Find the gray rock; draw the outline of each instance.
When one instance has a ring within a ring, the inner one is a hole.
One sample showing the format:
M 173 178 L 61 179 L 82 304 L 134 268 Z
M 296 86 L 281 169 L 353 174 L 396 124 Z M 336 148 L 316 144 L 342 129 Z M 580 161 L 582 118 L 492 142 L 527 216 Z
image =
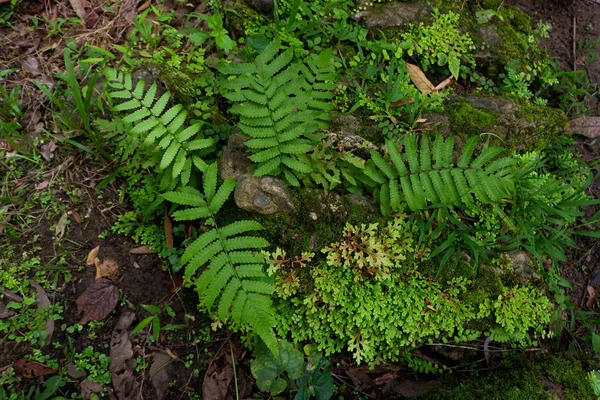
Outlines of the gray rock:
M 539 275 L 530 267 L 531 260 L 530 256 L 524 251 L 515 250 L 509 253 L 508 254 L 512 262 L 513 267 L 513 271 L 517 274 L 520 283 L 527 284 L 533 279 L 538 279 Z
M 268 176 L 260 177 L 256 177 L 249 173 L 240 175 L 237 179 L 237 183 L 235 191 L 234 198 L 236 205 L 242 209 L 250 212 L 254 212 L 262 214 L 271 214 L 279 212 L 284 213 L 292 213 L 295 208 L 289 190 L 285 184 L 279 179 Z
M 261 12 L 265 13 L 270 12 L 273 8 L 273 0 L 246 0 L 249 6 L 250 6 L 256 9 Z
M 383 29 L 393 27 L 400 27 L 410 23 L 417 24 L 431 19 L 431 10 L 424 2 L 412 3 L 406 3 L 392 2 L 376 8 L 369 9 L 364 13 L 366 26 L 370 29 Z
M 140 65 L 134 69 L 131 75 L 134 89 L 139 81 L 142 80 L 145 82 L 145 91 L 155 82 L 157 83 L 157 90 L 155 98 L 160 98 L 164 93 L 168 91 L 168 88 L 166 83 L 163 79 L 160 71 L 157 67 L 149 65 Z
M 218 169 L 219 175 L 223 180 L 231 178 L 237 179 L 241 175 L 247 173 L 249 167 L 252 163 L 248 157 L 245 141 L 248 139 L 234 134 L 229 139 L 228 144 L 224 147 L 223 152 L 218 161 Z
M 347 202 L 350 206 L 355 206 L 363 208 L 373 213 L 377 213 L 377 208 L 373 202 L 371 198 L 358 194 L 348 194 L 344 196 L 344 197 Z
M 443 114 L 437 113 L 431 113 L 423 114 L 423 118 L 427 120 L 426 124 L 429 124 L 430 127 L 437 131 L 445 135 L 450 134 L 451 130 L 451 125 L 448 116 Z
M 465 96 L 464 99 L 474 108 L 475 108 L 495 113 L 500 113 L 504 114 L 514 112 L 518 110 L 518 106 L 512 101 L 508 99 L 501 97 L 491 97 L 469 96 Z

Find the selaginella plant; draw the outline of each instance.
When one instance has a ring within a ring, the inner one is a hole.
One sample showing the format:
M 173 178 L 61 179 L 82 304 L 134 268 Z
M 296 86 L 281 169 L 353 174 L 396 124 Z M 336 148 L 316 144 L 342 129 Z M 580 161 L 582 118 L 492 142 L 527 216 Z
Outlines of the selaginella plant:
M 537 335 L 545 336 L 552 304 L 545 295 L 527 286 L 505 286 L 499 295 L 474 290 L 472 281 L 458 275 L 447 282 L 434 281 L 421 274 L 422 266 L 428 262 L 428 247 L 418 243 L 418 228 L 404 216 L 398 216 L 383 226 L 375 225 L 347 226 L 341 240 L 324 249 L 325 260 L 318 260 L 308 253 L 299 258 L 289 257 L 281 251 L 268 255 L 269 273 L 275 277 L 277 331 L 284 337 L 292 337 L 295 342 L 313 341 L 328 355 L 342 351 L 350 351 L 357 363 L 365 362 L 372 364 L 406 359 L 409 351 L 430 340 L 464 342 L 491 335 L 495 341 L 522 344 L 532 343 Z
M 280 41 L 276 40 L 267 45 L 252 63 L 230 64 L 222 64 L 219 68 L 220 72 L 231 77 L 220 84 L 225 97 L 234 104 L 229 111 L 240 117 L 238 125 L 244 135 L 251 139 L 245 142 L 251 154 L 250 159 L 256 165 L 255 176 L 271 175 L 276 176 L 282 174 L 288 183 L 299 187 L 299 179 L 313 170 L 310 163 L 297 156 L 311 151 L 321 138 L 314 133 L 319 129 L 326 128 L 330 117 L 328 112 L 332 107 L 329 101 L 333 98 L 334 74 L 332 51 L 328 50 L 317 55 L 312 53 L 303 61 L 294 61 L 294 51 L 290 48 L 282 51 Z

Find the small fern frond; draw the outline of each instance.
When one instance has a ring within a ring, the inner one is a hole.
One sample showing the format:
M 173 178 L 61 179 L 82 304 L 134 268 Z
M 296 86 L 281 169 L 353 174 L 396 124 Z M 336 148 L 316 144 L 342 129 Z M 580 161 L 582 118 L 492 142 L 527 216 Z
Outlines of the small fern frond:
M 385 214 L 389 214 L 388 208 L 395 212 L 402 211 L 402 201 L 412 210 L 420 210 L 439 204 L 450 206 L 469 207 L 474 205 L 475 200 L 485 203 L 497 203 L 510 196 L 514 191 L 514 184 L 510 176 L 510 168 L 515 162 L 510 158 L 497 158 L 502 149 L 495 147 L 486 148 L 472 161 L 473 155 L 478 143 L 478 137 L 471 138 L 465 145 L 457 164 L 452 163 L 455 143 L 452 137 L 444 139 L 441 135 L 437 135 L 431 147 L 428 137 L 422 137 L 419 144 L 415 135 L 407 134 L 404 138 L 404 149 L 401 148 L 391 141 L 386 141 L 388 159 L 371 149 L 371 160 L 362 172 L 379 186 L 378 196 Z
M 118 103 L 113 106 L 113 110 L 124 114 L 123 121 L 132 125 L 130 132 L 136 135 L 143 135 L 145 145 L 154 146 L 154 151 L 159 154 L 158 169 L 168 176 L 163 175 L 161 187 L 173 186 L 180 181 L 183 187 L 188 183 L 192 167 L 197 162 L 187 161 L 199 156 L 193 154 L 198 150 L 206 149 L 214 145 L 214 140 L 202 137 L 201 133 L 202 121 L 186 126 L 187 113 L 180 103 L 167 108 L 168 103 L 171 97 L 169 91 L 157 98 L 157 85 L 155 81 L 147 90 L 145 81 L 139 80 L 134 89 L 130 73 L 117 71 L 113 69 L 106 69 L 104 73 L 107 81 L 109 98 Z

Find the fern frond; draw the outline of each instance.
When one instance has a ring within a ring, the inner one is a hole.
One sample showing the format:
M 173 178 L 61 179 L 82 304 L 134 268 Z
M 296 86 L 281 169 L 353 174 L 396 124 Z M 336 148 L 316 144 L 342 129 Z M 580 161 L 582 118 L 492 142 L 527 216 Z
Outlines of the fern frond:
M 131 74 L 127 72 L 118 72 L 112 69 L 106 69 L 104 73 L 106 77 L 110 98 L 121 102 L 113 106 L 113 110 L 124 114 L 123 121 L 132 125 L 130 132 L 136 135 L 143 135 L 145 145 L 155 145 L 154 151 L 159 154 L 158 168 L 164 173 L 160 186 L 171 185 L 179 181 L 185 185 L 189 180 L 192 166 L 198 163 L 188 160 L 198 157 L 194 152 L 210 146 L 201 135 L 202 122 L 198 122 L 186 126 L 187 114 L 180 103 L 167 108 L 171 96 L 168 91 L 157 98 L 157 84 L 153 83 L 146 89 L 145 81 L 139 80 L 134 89 Z
M 385 141 L 389 156 L 385 158 L 375 150 L 371 150 L 371 160 L 361 173 L 375 182 L 380 188 L 378 194 L 383 209 L 389 208 L 397 212 L 402 210 L 402 200 L 412 210 L 419 210 L 440 204 L 451 206 L 473 206 L 475 200 L 485 203 L 497 203 L 510 196 L 515 188 L 510 176 L 510 167 L 514 162 L 509 158 L 496 158 L 503 149 L 492 147 L 486 148 L 471 162 L 479 138 L 471 138 L 465 145 L 457 164 L 452 163 L 455 143 L 452 137 L 445 139 L 441 135 L 437 135 L 432 146 L 427 137 L 422 137 L 419 143 L 414 135 L 408 134 L 404 137 L 404 148 L 401 148 L 391 141 Z
M 282 50 L 279 40 L 274 40 L 253 61 L 254 68 L 247 67 L 242 71 L 229 66 L 220 68 L 221 73 L 231 76 L 221 86 L 227 99 L 233 103 L 230 112 L 239 116 L 238 128 L 251 139 L 245 142 L 251 154 L 250 160 L 256 164 L 255 175 L 259 176 L 269 174 L 273 175 L 282 174 L 289 184 L 299 184 L 297 177 L 311 172 L 300 159 L 301 155 L 311 152 L 319 140 L 314 134 L 316 130 L 327 126 L 331 105 L 329 101 L 333 96 L 332 90 L 334 86 L 329 80 L 333 79 L 334 70 L 332 53 L 328 50 L 319 56 L 309 56 L 303 61 L 294 61 L 294 53 L 292 49 Z

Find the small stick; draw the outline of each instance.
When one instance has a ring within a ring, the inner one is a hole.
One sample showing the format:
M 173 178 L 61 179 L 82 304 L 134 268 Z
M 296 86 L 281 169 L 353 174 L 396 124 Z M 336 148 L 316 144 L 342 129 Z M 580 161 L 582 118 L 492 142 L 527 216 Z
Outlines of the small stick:
M 574 14 L 573 19 L 573 40 L 572 44 L 573 56 L 573 68 L 574 72 L 577 68 L 576 67 L 576 24 L 577 18 Z

